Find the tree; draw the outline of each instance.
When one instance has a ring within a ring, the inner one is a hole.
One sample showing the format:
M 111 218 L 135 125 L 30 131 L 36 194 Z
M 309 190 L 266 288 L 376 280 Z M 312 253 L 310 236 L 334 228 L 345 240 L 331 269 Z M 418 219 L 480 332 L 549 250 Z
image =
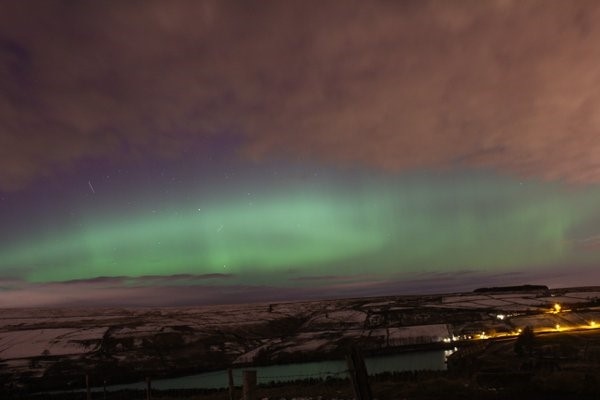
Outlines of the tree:
M 526 326 L 522 331 L 517 338 L 515 344 L 514 349 L 516 353 L 520 356 L 527 354 L 531 356 L 533 353 L 535 342 L 535 334 L 533 328 L 530 326 Z

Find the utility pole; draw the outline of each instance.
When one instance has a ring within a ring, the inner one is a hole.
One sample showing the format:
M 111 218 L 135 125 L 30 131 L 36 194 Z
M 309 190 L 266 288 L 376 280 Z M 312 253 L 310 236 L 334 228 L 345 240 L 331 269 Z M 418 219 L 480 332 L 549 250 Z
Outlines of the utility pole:
M 86 373 L 85 379 L 86 383 L 86 398 L 87 400 L 91 400 L 90 380 L 89 374 L 90 373 Z
M 234 389 L 235 391 L 234 382 L 232 368 L 228 368 L 228 378 L 229 396 L 229 400 L 234 400 Z
M 151 400 L 152 397 L 151 392 L 151 381 L 150 377 L 146 377 L 146 400 Z
M 363 356 L 362 355 L 358 348 L 353 346 L 346 358 L 350 378 L 352 382 L 354 392 L 356 400 L 372 400 L 372 395 L 368 380 L 368 375 Z
M 243 400 L 256 400 L 257 373 L 256 370 L 244 370 L 243 373 Z

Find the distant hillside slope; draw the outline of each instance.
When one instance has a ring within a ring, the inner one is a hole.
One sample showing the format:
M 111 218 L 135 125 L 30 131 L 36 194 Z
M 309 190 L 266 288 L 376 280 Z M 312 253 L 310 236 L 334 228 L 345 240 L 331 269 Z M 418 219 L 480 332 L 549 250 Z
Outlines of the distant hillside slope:
M 517 286 L 505 286 L 499 287 L 479 288 L 474 290 L 474 293 L 484 293 L 515 292 L 519 292 L 542 291 L 547 291 L 550 289 L 544 285 L 519 285 Z

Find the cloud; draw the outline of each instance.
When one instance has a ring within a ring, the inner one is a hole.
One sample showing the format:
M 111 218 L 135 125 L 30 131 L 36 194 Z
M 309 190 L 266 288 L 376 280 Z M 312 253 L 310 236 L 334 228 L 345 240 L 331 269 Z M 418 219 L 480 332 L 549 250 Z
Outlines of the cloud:
M 114 306 L 123 307 L 146 307 L 195 306 L 217 304 L 233 304 L 252 303 L 270 301 L 287 301 L 295 299 L 319 299 L 323 295 L 313 289 L 283 288 L 268 286 L 221 285 L 208 284 L 170 285 L 145 285 L 129 286 L 125 284 L 113 284 L 109 285 L 84 282 L 69 282 L 71 283 L 29 284 L 9 290 L 0 290 L 0 308 L 49 307 L 110 307 Z
M 335 282 L 341 282 L 361 280 L 369 279 L 373 279 L 376 275 L 370 275 L 363 274 L 359 275 L 324 275 L 304 276 L 294 277 L 288 280 L 292 282 L 307 283 L 321 283 L 326 282 L 330 283 Z
M 328 165 L 360 165 L 392 171 L 422 168 L 484 167 L 546 179 L 596 183 L 600 181 L 600 93 L 600 49 L 600 6 L 597 2 L 495 1 L 438 2 L 434 1 L 372 2 L 302 1 L 244 2 L 180 0 L 167 1 L 120 2 L 70 1 L 2 2 L 0 11 L 0 190 L 16 190 L 39 178 L 73 170 L 85 159 L 107 159 L 117 163 L 155 157 L 181 157 L 186 148 L 207 138 L 234 132 L 245 136 L 239 155 L 257 161 L 274 158 L 319 162 Z
M 600 250 L 600 235 L 595 235 L 593 236 L 587 237 L 583 239 L 576 240 L 572 240 L 575 247 L 581 249 L 591 251 Z
M 35 284 L 17 280 L 0 280 L 0 308 L 47 307 L 77 307 L 100 306 L 104 307 L 195 306 L 218 304 L 236 304 L 379 296 L 394 296 L 428 294 L 438 294 L 471 291 L 479 287 L 531 284 L 544 284 L 550 287 L 563 287 L 586 286 L 598 276 L 595 268 L 574 268 L 566 265 L 564 268 L 536 268 L 523 272 L 493 273 L 478 271 L 461 271 L 457 274 L 442 272 L 397 275 L 389 279 L 368 278 L 361 275 L 345 277 L 325 277 L 324 281 L 314 284 L 314 277 L 303 280 L 304 284 L 292 287 L 271 285 L 217 284 L 205 277 L 195 281 L 180 281 L 183 276 L 140 278 L 119 277 Z M 221 280 L 228 277 L 214 277 Z
M 106 285 L 127 285 L 131 287 L 135 286 L 158 285 L 177 284 L 175 283 L 191 284 L 211 280 L 225 280 L 233 278 L 235 275 L 231 274 L 217 273 L 211 273 L 209 274 L 184 274 L 162 275 L 143 275 L 138 277 L 124 276 L 102 276 L 90 278 L 70 280 L 61 282 L 55 282 L 53 283 L 69 284 Z

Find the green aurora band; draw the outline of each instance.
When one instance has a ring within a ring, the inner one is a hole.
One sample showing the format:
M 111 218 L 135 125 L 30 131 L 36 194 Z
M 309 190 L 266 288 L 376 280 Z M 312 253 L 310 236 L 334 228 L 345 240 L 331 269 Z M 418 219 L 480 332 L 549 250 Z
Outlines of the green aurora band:
M 98 209 L 83 209 L 81 226 L 59 226 L 52 235 L 41 233 L 0 246 L 0 270 L 21 270 L 26 281 L 41 282 L 91 278 L 101 276 L 129 276 L 226 273 L 235 275 L 231 283 L 261 284 L 265 282 L 294 285 L 293 277 L 339 274 L 347 275 L 367 272 L 383 276 L 420 271 L 452 271 L 457 270 L 508 271 L 522 268 L 576 263 L 588 265 L 598 260 L 598 252 L 581 251 L 576 243 L 586 235 L 596 234 L 586 221 L 599 219 L 600 190 L 568 188 L 559 185 L 517 181 L 498 177 L 481 176 L 473 178 L 380 179 L 362 180 L 347 184 L 294 185 L 283 187 L 264 185 L 256 191 L 262 194 L 233 196 L 230 192 L 208 201 L 199 194 L 190 194 L 187 201 L 170 200 L 169 206 L 158 210 L 147 208 L 129 213 Z

